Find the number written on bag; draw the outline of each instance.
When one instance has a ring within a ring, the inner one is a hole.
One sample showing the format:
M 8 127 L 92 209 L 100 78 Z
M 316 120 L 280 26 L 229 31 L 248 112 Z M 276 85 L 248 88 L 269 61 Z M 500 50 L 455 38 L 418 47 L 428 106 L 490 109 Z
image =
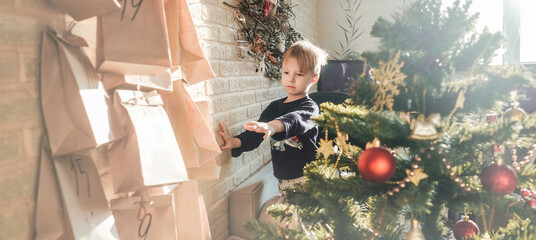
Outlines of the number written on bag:
M 110 200 L 110 205 L 115 219 L 119 237 L 121 239 L 136 239 L 140 240 L 153 239 L 178 239 L 175 221 L 173 199 L 173 194 L 159 195 L 147 195 L 141 192 L 141 196 L 134 196 L 126 198 L 119 198 Z
M 135 21 L 134 20 L 137 14 L 141 7 L 141 5 L 143 2 L 143 0 L 138 0 L 136 4 L 135 1 L 137 0 L 119 0 L 121 1 L 119 2 L 124 1 L 122 5 L 123 5 L 123 7 L 121 15 L 121 21 L 123 21 L 127 6 L 128 4 L 129 6 L 128 2 L 130 2 L 130 4 L 135 10 L 132 16 L 131 21 Z
M 91 197 L 90 190 L 90 182 L 89 177 L 86 171 L 82 169 L 80 162 L 83 158 L 75 158 L 69 157 L 71 163 L 71 167 L 70 170 L 74 172 L 74 176 L 75 178 L 77 195 L 80 196 L 80 187 L 79 174 L 85 176 L 87 189 L 87 197 L 89 198 Z
M 140 223 L 138 229 L 138 236 L 141 238 L 146 239 L 151 225 L 152 219 L 152 215 L 149 213 L 147 213 L 140 221 Z M 142 234 L 143 224 L 147 221 L 145 228 L 145 229 Z M 147 219 L 149 220 L 146 220 Z

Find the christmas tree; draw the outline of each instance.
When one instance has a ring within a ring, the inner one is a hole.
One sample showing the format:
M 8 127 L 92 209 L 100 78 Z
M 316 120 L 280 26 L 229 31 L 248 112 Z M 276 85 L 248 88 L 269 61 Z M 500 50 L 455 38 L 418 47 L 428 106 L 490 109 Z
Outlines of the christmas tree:
M 275 205 L 269 208 L 271 214 L 286 223 L 277 226 L 257 221 L 246 224 L 257 239 L 449 239 L 536 239 L 536 169 L 533 164 L 536 147 L 536 113 L 526 114 L 516 103 L 526 88 L 536 86 L 533 75 L 519 66 L 490 66 L 491 59 L 501 44 L 502 34 L 474 30 L 478 14 L 469 14 L 470 1 L 442 7 L 440 0 L 420 0 L 413 3 L 390 20 L 379 18 L 374 25 L 371 34 L 381 40 L 381 47 L 376 52 L 367 52 L 362 55 L 371 67 L 372 80 L 360 76 L 352 86 L 351 99 L 340 105 L 325 103 L 321 105 L 321 114 L 316 120 L 322 130 L 318 158 L 303 170 L 308 181 L 287 194 L 287 205 Z M 291 217 L 299 224 L 289 224 Z

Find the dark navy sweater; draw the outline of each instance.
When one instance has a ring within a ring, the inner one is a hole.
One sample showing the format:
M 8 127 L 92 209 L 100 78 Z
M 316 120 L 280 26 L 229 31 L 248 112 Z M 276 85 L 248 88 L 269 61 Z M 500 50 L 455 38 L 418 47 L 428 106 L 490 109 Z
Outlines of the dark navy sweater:
M 285 127 L 285 131 L 273 135 L 270 139 L 274 176 L 279 179 L 291 179 L 303 176 L 303 169 L 305 165 L 315 159 L 316 149 L 317 149 L 316 140 L 318 133 L 318 127 L 311 119 L 312 116 L 316 116 L 319 111 L 317 104 L 307 96 L 289 103 L 284 103 L 287 97 L 271 102 L 269 106 L 262 112 L 258 122 L 268 122 L 276 119 L 281 121 Z M 259 146 L 263 140 L 264 133 L 258 133 L 249 131 L 245 131 L 237 136 L 241 141 L 241 147 L 232 149 L 232 157 L 238 157 L 244 152 L 253 150 Z

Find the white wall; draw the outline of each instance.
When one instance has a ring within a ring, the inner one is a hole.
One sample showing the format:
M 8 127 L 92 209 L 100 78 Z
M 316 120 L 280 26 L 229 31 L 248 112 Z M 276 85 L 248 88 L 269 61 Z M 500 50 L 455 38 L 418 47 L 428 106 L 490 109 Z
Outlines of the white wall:
M 330 53 L 330 57 L 335 55 L 335 51 L 340 49 L 339 40 L 344 41 L 344 32 L 338 27 L 337 23 L 343 26 L 346 26 L 345 14 L 339 2 L 346 3 L 346 0 L 318 0 L 319 8 L 319 45 Z M 355 43 L 354 50 L 360 53 L 364 51 L 373 50 L 377 48 L 378 44 L 378 40 L 370 36 L 370 32 L 374 23 L 379 16 L 390 17 L 392 13 L 399 11 L 399 8 L 404 5 L 405 0 L 361 0 L 362 2 L 360 7 L 357 12 L 359 14 L 363 16 L 358 23 L 359 29 L 364 31 L 363 35 L 360 36 Z

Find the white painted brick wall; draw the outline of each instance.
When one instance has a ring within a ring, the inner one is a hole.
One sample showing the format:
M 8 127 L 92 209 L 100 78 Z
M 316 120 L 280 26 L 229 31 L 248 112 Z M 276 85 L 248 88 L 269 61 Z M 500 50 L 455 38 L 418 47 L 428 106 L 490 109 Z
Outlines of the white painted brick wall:
M 203 24 L 203 25 L 196 25 L 198 36 L 203 39 L 208 40 L 218 41 L 220 36 L 219 35 L 219 28 L 220 27 Z
M 224 239 L 228 236 L 229 232 L 229 227 L 228 229 L 229 224 L 228 213 L 227 208 L 228 210 L 228 198 L 222 198 L 206 209 L 211 213 L 209 216 L 209 221 L 213 226 L 211 227 L 212 233 L 212 239 Z
M 247 78 L 241 77 L 234 77 L 229 80 L 229 88 L 230 92 L 233 92 L 242 91 L 245 89 L 247 89 Z
M 233 173 L 233 183 L 235 186 L 240 184 L 241 183 L 249 177 L 251 172 L 250 173 L 250 168 L 246 165 L 247 166 L 242 166 L 239 170 Z
M 212 97 L 214 98 L 210 98 L 206 99 L 208 100 L 209 113 L 212 114 L 217 112 L 221 112 L 221 98 L 219 97 Z
M 221 76 L 235 76 L 235 77 L 240 75 L 239 72 L 239 67 L 241 63 L 237 61 L 225 61 L 220 63 L 220 72 Z
M 241 106 L 241 94 L 239 93 L 233 93 L 222 96 L 221 102 L 222 106 L 222 110 L 229 110 L 234 109 Z M 237 122 L 235 122 L 230 123 L 233 124 Z
M 256 67 L 255 63 L 249 62 L 245 62 L 247 63 L 240 64 L 239 69 L 240 75 L 254 75 L 256 72 Z
M 247 108 L 239 107 L 235 109 L 231 109 L 229 113 L 229 123 L 233 124 L 234 123 L 238 123 L 244 121 L 246 121 L 248 118 L 248 114 L 247 116 L 248 110 Z
M 263 79 L 264 78 L 256 77 L 250 77 L 252 78 L 248 78 L 247 83 L 248 89 L 252 89 L 255 90 L 261 87 L 261 79 Z
M 204 52 L 207 58 L 212 59 L 224 60 L 226 59 L 225 55 L 226 51 L 226 46 L 224 45 L 219 44 L 215 43 L 206 43 L 208 44 L 204 44 Z
M 211 96 L 212 95 L 216 95 L 225 93 L 229 92 L 228 83 L 229 83 L 228 79 L 218 78 L 214 78 L 216 79 L 213 79 L 206 81 L 206 89 L 207 95 Z
M 241 95 L 241 100 L 242 106 L 245 106 L 250 105 L 256 103 L 255 91 L 243 91 Z
M 249 119 L 254 118 L 260 116 L 261 112 L 261 104 L 254 104 L 247 106 L 247 115 Z
M 226 45 L 225 54 L 225 59 L 228 60 L 234 61 L 239 60 L 239 49 L 233 44 L 229 44 L 231 45 Z

